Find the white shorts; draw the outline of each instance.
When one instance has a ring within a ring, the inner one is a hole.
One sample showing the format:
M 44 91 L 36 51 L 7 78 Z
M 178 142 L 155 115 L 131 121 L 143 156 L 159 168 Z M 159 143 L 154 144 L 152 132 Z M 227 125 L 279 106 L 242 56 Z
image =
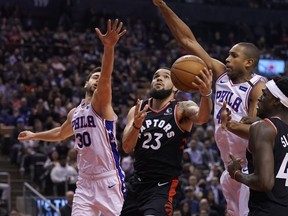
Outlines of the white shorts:
M 119 177 L 116 171 L 114 170 L 98 175 L 88 175 L 81 173 L 79 173 L 76 190 L 73 201 L 72 216 L 99 216 L 101 213 L 106 216 L 111 216 L 120 215 L 122 208 L 124 200 L 123 189 L 123 182 L 119 181 Z
M 220 179 L 220 183 L 222 187 L 223 194 L 226 200 L 227 204 L 227 213 L 231 216 L 247 216 L 249 212 L 248 204 L 249 196 L 249 189 L 246 185 L 242 184 L 231 178 L 228 172 L 229 171 L 224 170 L 222 174 Z

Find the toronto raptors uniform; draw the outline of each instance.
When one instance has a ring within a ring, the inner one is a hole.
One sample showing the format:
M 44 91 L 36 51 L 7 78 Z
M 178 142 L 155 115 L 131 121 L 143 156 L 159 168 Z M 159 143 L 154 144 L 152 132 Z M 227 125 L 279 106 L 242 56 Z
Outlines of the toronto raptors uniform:
M 246 82 L 234 85 L 227 75 L 227 73 L 223 73 L 216 81 L 216 89 L 214 103 L 214 112 L 215 134 L 215 139 L 226 169 L 230 159 L 229 154 L 230 151 L 236 158 L 246 158 L 246 149 L 248 145 L 248 140 L 243 139 L 232 133 L 221 128 L 221 111 L 224 100 L 226 101 L 227 107 L 231 112 L 231 116 L 233 120 L 240 121 L 243 116 L 248 116 L 249 97 L 253 87 L 258 81 L 266 81 L 264 77 L 254 74 L 250 80 Z M 245 185 L 231 179 L 227 171 L 225 170 L 222 174 L 220 181 L 222 186 L 223 192 L 227 202 L 227 210 L 230 215 L 235 216 L 242 216 L 248 214 L 248 208 L 249 188 Z M 248 168 L 244 168 L 242 172 L 248 172 Z
M 261 192 L 250 189 L 249 207 L 250 211 L 249 216 L 272 216 L 270 215 L 279 216 L 284 216 L 288 215 L 288 176 L 287 172 L 288 160 L 288 125 L 283 122 L 277 118 L 269 118 L 264 120 L 271 124 L 274 127 L 276 135 L 274 143 L 273 153 L 274 155 L 274 176 L 275 180 L 274 185 L 271 191 L 267 192 Z M 254 172 L 253 163 L 253 159 L 251 154 L 248 149 L 247 156 L 249 172 L 252 173 Z M 265 166 L 265 164 L 262 165 Z
M 147 103 L 149 106 L 146 117 L 139 132 L 139 136 L 134 151 L 135 161 L 134 165 L 135 173 L 129 184 L 127 198 L 124 203 L 123 209 L 121 215 L 129 216 L 136 215 L 172 215 L 172 207 L 173 197 L 177 194 L 175 190 L 178 184 L 178 177 L 182 171 L 181 164 L 183 151 L 189 132 L 184 131 L 180 128 L 176 114 L 178 105 L 175 99 L 169 102 L 160 110 L 153 110 L 150 105 L 152 101 L 151 99 L 141 102 L 141 111 Z M 141 212 L 137 212 L 139 208 Z
M 86 107 L 83 100 L 82 102 L 75 110 L 72 119 L 72 125 L 75 136 L 75 145 L 74 147 L 77 151 L 77 162 L 79 170 L 79 175 L 77 183 L 77 187 L 73 202 L 73 215 L 77 216 L 82 215 L 100 215 L 100 211 L 106 216 L 111 215 L 120 215 L 124 199 L 125 186 L 124 183 L 124 173 L 120 167 L 119 155 L 117 149 L 118 148 L 116 138 L 116 122 L 117 118 L 116 115 L 114 121 L 105 120 L 95 112 L 90 102 Z

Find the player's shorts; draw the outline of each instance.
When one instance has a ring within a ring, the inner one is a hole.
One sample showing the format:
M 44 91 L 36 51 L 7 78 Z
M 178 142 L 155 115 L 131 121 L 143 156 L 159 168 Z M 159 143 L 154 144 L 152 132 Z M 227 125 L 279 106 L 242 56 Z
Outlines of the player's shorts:
M 127 195 L 122 209 L 121 216 L 139 216 L 143 215 L 148 216 L 172 216 L 173 212 L 173 199 L 176 194 L 176 188 L 178 185 L 179 181 L 178 179 L 167 181 L 156 181 L 158 182 L 152 181 L 143 181 L 139 178 L 135 176 L 131 177 L 127 186 Z
M 222 187 L 223 194 L 226 200 L 227 204 L 227 213 L 231 216 L 247 216 L 249 212 L 248 204 L 249 196 L 249 189 L 246 185 L 242 184 L 231 178 L 228 172 L 229 171 L 224 170 L 222 174 L 220 179 L 220 183 Z M 243 173 L 246 170 L 242 170 Z
M 76 190 L 73 201 L 72 216 L 97 216 L 101 214 L 101 213 L 106 216 L 111 216 L 120 215 L 124 200 L 123 190 L 124 190 L 122 182 L 119 179 L 117 172 L 115 170 L 106 172 L 99 175 L 90 175 L 79 173 Z

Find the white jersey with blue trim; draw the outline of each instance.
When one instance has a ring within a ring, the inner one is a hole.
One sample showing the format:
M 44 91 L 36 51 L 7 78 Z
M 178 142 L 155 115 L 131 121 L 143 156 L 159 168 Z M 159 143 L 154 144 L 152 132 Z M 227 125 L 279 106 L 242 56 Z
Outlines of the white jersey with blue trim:
M 74 148 L 78 151 L 77 158 L 77 162 L 79 171 L 86 174 L 91 175 L 96 175 L 101 174 L 105 172 L 113 170 L 117 170 L 121 176 L 123 172 L 120 167 L 120 159 L 118 151 L 118 147 L 116 137 L 116 123 L 117 117 L 115 114 L 115 119 L 112 121 L 106 120 L 97 114 L 90 103 L 85 106 L 83 100 L 80 105 L 76 108 L 73 114 L 72 121 L 72 125 L 75 136 L 75 143 Z
M 246 158 L 246 148 L 248 144 L 248 140 L 240 138 L 240 137 L 232 133 L 221 128 L 221 112 L 222 106 L 224 101 L 226 101 L 226 107 L 231 111 L 231 115 L 232 119 L 236 121 L 240 121 L 243 116 L 248 116 L 249 98 L 251 92 L 254 86 L 257 82 L 262 81 L 266 82 L 266 78 L 257 74 L 253 74 L 251 79 L 246 82 L 237 84 L 233 84 L 227 75 L 227 73 L 223 73 L 216 81 L 216 88 L 214 102 L 214 113 L 215 135 L 215 140 L 220 151 L 221 156 L 226 168 L 229 161 L 231 160 L 229 156 L 229 152 L 233 153 L 236 158 Z

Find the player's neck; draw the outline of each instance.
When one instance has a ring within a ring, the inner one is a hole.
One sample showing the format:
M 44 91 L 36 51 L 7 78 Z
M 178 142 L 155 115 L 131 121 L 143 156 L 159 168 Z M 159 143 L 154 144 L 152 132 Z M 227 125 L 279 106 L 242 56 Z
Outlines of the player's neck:
M 84 97 L 84 102 L 85 106 L 91 102 L 92 97 L 90 97 L 86 95 L 85 99 Z
M 237 84 L 244 83 L 248 81 L 252 78 L 252 75 L 251 74 L 247 74 L 247 75 L 239 77 L 232 78 L 231 80 L 233 84 Z
M 151 108 L 155 110 L 159 110 L 163 108 L 167 103 L 173 99 L 173 97 L 167 97 L 169 98 L 162 99 L 158 99 L 152 98 L 150 105 Z

